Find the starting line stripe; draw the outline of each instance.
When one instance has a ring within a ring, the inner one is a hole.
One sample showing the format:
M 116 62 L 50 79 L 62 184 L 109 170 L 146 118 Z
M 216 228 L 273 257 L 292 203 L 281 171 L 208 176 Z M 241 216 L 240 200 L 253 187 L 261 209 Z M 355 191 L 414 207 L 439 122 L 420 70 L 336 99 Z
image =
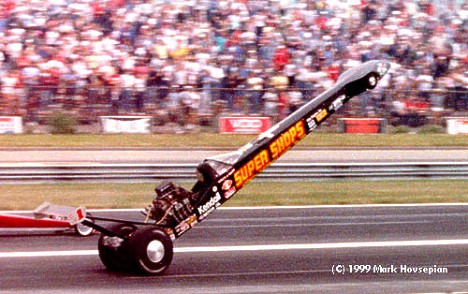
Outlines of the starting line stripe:
M 262 245 L 250 245 L 228 246 L 214 246 L 186 247 L 174 248 L 174 253 L 219 252 L 250 251 L 265 251 L 288 250 L 302 250 L 325 249 L 338 249 L 361 248 L 390 247 L 403 247 L 426 246 L 468 245 L 468 239 L 456 239 L 454 240 L 432 240 L 410 241 L 391 241 L 369 242 L 354 242 L 332 243 L 298 244 L 284 244 Z M 61 257 L 98 255 L 98 250 L 70 250 L 68 251 L 47 251 L 25 252 L 0 252 L 0 258 L 43 257 Z

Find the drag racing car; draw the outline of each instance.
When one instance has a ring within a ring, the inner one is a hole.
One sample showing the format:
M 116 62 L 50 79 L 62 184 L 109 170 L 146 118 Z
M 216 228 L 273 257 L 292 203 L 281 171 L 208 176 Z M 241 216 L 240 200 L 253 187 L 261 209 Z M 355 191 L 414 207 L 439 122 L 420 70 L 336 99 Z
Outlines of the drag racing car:
M 76 222 L 69 217 L 76 215 L 75 210 L 68 207 L 62 207 L 45 202 L 38 207 L 32 212 L 32 216 L 26 215 L 0 214 L 0 229 L 29 229 L 33 228 L 48 229 L 63 229 L 68 230 L 72 229 L 77 235 L 85 237 L 91 235 L 95 230 L 92 228 L 85 225 L 81 222 Z M 44 215 L 41 211 L 47 211 Z
M 155 196 L 151 204 L 143 210 L 146 219 L 139 222 L 86 215 L 84 209 L 78 209 L 69 218 L 102 232 L 98 242 L 98 248 L 100 259 L 107 269 L 114 271 L 132 271 L 147 275 L 161 275 L 169 268 L 173 257 L 173 242 L 206 218 L 216 209 L 232 197 L 250 181 L 316 128 L 353 97 L 376 87 L 380 79 L 388 72 L 390 65 L 384 61 L 369 61 L 346 71 L 340 76 L 334 86 L 308 102 L 284 119 L 236 151 L 205 159 L 199 164 L 196 170 L 197 181 L 189 191 L 169 181 L 164 181 L 155 188 Z

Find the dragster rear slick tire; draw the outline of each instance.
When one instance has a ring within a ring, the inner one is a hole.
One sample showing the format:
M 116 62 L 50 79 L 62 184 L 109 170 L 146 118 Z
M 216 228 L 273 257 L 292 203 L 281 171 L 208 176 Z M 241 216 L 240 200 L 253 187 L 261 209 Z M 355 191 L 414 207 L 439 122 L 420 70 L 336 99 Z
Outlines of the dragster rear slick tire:
M 128 271 L 132 269 L 132 257 L 129 253 L 129 249 L 128 245 L 129 237 L 137 228 L 135 226 L 127 224 L 115 224 L 108 229 L 120 236 L 128 236 L 123 239 L 119 237 L 112 237 L 105 234 L 101 234 L 98 243 L 98 248 L 99 256 L 102 262 L 107 269 L 111 271 Z
M 173 258 L 173 243 L 170 237 L 163 231 L 159 228 L 153 226 L 139 229 L 132 235 L 129 241 L 129 246 L 133 261 L 133 269 L 138 273 L 144 275 L 162 275 L 169 267 Z

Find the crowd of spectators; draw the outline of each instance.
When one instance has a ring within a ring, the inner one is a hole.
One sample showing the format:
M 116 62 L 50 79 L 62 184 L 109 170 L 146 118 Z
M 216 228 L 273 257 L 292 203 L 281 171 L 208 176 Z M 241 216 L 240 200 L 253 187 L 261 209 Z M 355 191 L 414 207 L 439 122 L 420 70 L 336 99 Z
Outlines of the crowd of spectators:
M 443 110 L 447 108 L 447 99 L 455 89 L 466 89 L 468 82 L 468 4 L 446 1 L 453 4 L 437 5 L 429 0 L 391 0 L 387 1 L 357 0 L 302 1 L 298 0 L 228 0 L 222 1 L 200 0 L 4 0 L 0 4 L 0 115 L 21 115 L 27 120 L 36 122 L 42 114 L 58 109 L 66 109 L 88 118 L 102 114 L 148 114 L 187 125 L 189 117 L 208 116 L 221 111 L 233 114 L 266 115 L 281 119 L 315 94 L 332 85 L 342 71 L 361 62 L 373 59 L 384 59 L 392 62 L 392 71 L 372 95 L 361 95 L 359 116 L 390 111 L 398 115 L 416 108 Z

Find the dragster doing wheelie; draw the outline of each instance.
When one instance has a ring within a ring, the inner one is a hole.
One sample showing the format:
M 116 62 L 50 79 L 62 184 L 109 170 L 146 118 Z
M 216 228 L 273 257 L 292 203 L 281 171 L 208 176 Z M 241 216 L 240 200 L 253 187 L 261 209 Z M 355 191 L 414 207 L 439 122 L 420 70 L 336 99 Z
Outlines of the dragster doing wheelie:
M 148 275 L 159 275 L 165 272 L 171 264 L 173 256 L 173 242 L 203 220 L 218 207 L 229 199 L 251 180 L 312 131 L 353 97 L 376 87 L 380 79 L 388 72 L 390 65 L 384 61 L 369 61 L 346 71 L 339 78 L 334 86 L 307 103 L 290 115 L 236 151 L 205 159 L 196 169 L 197 181 L 190 191 L 177 186 L 166 180 L 156 187 L 156 195 L 151 204 L 143 211 L 146 216 L 146 221 L 138 222 L 89 216 L 82 210 L 77 210 L 77 215 L 73 219 L 101 232 L 98 244 L 99 255 L 102 262 L 109 270 L 122 271 L 134 271 Z M 99 225 L 99 221 L 112 222 L 110 226 Z

